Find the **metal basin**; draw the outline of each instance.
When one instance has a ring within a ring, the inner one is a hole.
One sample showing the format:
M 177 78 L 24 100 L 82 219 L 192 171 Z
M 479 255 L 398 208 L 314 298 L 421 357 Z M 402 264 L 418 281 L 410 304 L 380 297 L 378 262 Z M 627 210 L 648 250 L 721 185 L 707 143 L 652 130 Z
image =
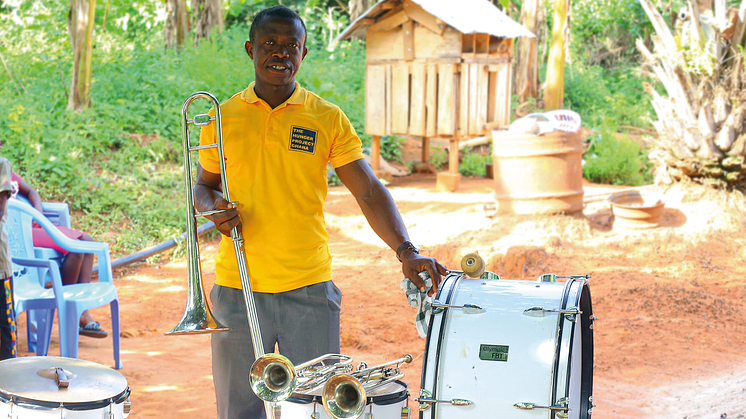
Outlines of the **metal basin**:
M 648 229 L 658 227 L 665 205 L 661 195 L 649 192 L 633 191 L 627 191 L 615 194 L 609 197 L 614 217 L 614 227 L 630 229 Z

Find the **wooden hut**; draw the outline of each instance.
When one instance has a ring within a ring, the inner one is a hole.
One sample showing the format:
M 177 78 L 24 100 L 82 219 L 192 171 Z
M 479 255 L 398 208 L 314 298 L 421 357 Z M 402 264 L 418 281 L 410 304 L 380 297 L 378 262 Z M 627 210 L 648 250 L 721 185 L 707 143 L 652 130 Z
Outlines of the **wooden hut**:
M 513 39 L 519 36 L 534 36 L 530 31 L 511 19 L 487 0 L 381 0 L 347 27 L 337 39 L 360 37 L 366 39 L 366 111 L 365 132 L 372 135 L 372 168 L 379 170 L 380 137 L 395 134 L 423 137 L 422 161 L 429 162 L 429 137 L 450 137 L 449 173 L 438 173 L 438 189 L 452 191 L 458 188 L 458 143 L 462 139 L 486 135 L 491 128 L 509 125 L 511 90 L 511 65 L 513 50 Z

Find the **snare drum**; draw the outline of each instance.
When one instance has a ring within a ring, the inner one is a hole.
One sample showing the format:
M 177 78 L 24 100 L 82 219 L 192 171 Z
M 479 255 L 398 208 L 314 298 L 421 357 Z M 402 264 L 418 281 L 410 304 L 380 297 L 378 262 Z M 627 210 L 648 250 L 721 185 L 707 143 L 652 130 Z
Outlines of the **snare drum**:
M 367 405 L 365 411 L 357 418 L 394 419 L 402 419 L 402 409 L 407 407 L 409 393 L 407 384 L 401 381 L 396 381 L 371 391 L 367 396 Z M 299 419 L 331 419 L 323 407 L 321 396 L 322 389 L 318 389 L 310 394 L 302 394 L 294 393 L 286 400 L 280 403 L 282 418 Z
M 494 279 L 469 279 L 461 272 L 452 272 L 444 280 L 438 292 L 437 301 L 433 308 L 425 350 L 420 401 L 421 418 L 443 419 L 492 417 L 505 419 L 558 418 L 587 419 L 591 417 L 593 361 L 593 314 L 587 276 L 566 277 L 564 283 L 557 282 L 554 274 L 544 275 L 536 281 L 502 280 L 490 273 Z
M 0 419 L 49 419 L 53 418 L 78 419 L 122 419 L 129 417 L 130 407 L 130 390 L 125 377 L 115 370 L 93 362 L 76 359 L 56 357 L 26 357 L 5 360 L 0 363 Z

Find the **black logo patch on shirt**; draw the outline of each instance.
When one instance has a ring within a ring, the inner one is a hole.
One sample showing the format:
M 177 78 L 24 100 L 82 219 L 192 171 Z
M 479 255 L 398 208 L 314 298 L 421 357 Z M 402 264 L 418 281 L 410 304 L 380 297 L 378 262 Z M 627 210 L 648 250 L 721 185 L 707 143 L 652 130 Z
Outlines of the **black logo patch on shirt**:
M 310 129 L 296 126 L 291 126 L 291 134 L 289 146 L 289 150 L 294 151 L 298 151 L 314 155 L 317 136 L 318 132 Z

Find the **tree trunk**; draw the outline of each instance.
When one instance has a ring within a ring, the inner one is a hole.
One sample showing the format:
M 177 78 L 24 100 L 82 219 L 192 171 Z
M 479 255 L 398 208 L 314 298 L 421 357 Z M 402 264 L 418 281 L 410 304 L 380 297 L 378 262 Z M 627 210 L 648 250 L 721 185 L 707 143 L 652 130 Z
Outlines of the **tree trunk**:
M 196 22 L 194 31 L 197 42 L 204 38 L 209 38 L 211 32 L 216 26 L 218 29 L 218 33 L 222 33 L 224 26 L 224 21 L 222 5 L 222 0 L 194 0 L 193 6 L 196 14 Z
M 189 21 L 186 0 L 166 0 L 167 18 L 164 28 L 164 37 L 166 48 L 181 47 L 183 44 L 189 29 Z
M 569 32 L 569 0 L 555 0 L 553 14 L 553 24 L 547 72 L 544 106 L 545 110 L 555 110 L 563 108 L 564 96 L 564 75 L 565 53 L 565 46 Z
M 522 37 L 517 40 L 516 53 L 516 61 L 514 74 L 515 76 L 515 84 L 514 89 L 519 99 L 519 103 L 523 103 L 529 98 L 534 98 L 538 99 L 539 93 L 539 73 L 538 46 L 541 42 L 541 23 L 545 19 L 541 0 L 524 0 L 522 4 L 521 16 L 519 20 L 521 24 L 537 36 L 533 38 Z
M 91 105 L 91 86 L 92 64 L 93 29 L 95 13 L 95 0 L 71 0 L 68 18 L 68 28 L 73 49 L 73 66 L 71 86 L 67 109 L 80 112 Z

